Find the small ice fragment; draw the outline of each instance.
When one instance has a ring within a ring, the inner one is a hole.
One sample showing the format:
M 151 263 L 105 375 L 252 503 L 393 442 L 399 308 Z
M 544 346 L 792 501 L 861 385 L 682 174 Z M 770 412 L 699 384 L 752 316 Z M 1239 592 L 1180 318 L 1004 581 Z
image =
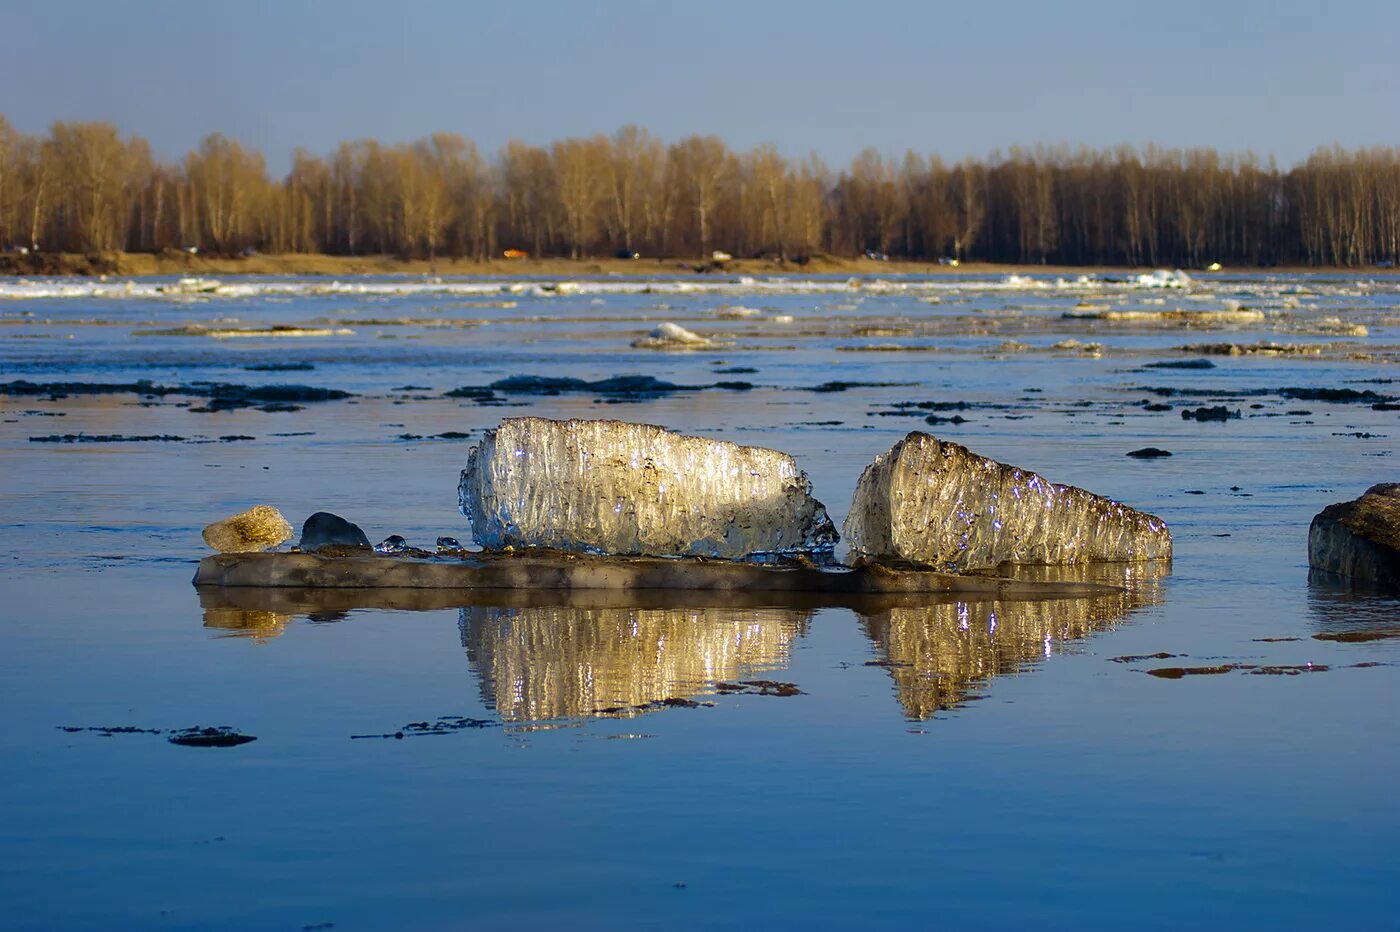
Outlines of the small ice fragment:
M 777 555 L 831 551 L 838 537 L 823 505 L 812 497 L 810 480 L 789 455 L 773 450 L 678 434 L 656 426 L 608 420 L 553 420 L 530 417 L 504 420 L 470 451 L 459 487 L 459 506 L 471 523 L 474 539 L 486 548 L 535 547 L 592 553 L 756 559 Z
M 374 550 L 382 554 L 401 554 L 408 550 L 408 546 L 405 538 L 399 535 L 391 535 L 375 546 Z
M 666 322 L 658 325 L 646 337 L 633 341 L 631 345 L 635 348 L 668 349 L 682 349 L 711 347 L 717 345 L 715 341 L 673 323 Z
M 921 432 L 913 432 L 875 460 L 860 477 L 844 530 L 854 556 L 911 563 L 962 572 L 1013 564 L 1056 564 L 1171 559 L 1172 547 L 1169 531 L 1161 519 L 1076 487 L 1053 484 L 1040 475 L 975 454 L 964 447 Z
M 464 550 L 463 546 L 456 538 L 448 536 L 438 536 L 436 543 L 436 548 L 439 553 L 451 553 L 460 552 Z

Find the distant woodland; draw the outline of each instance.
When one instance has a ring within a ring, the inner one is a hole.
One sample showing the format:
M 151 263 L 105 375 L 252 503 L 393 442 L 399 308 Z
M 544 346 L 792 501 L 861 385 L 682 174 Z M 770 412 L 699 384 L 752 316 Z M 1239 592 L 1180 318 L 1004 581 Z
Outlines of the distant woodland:
M 287 176 L 271 178 L 262 154 L 216 133 L 176 163 L 154 158 L 148 144 L 106 123 L 55 123 L 43 138 L 20 134 L 0 115 L 0 248 L 80 253 L 189 251 L 228 256 L 250 253 L 391 254 L 406 258 L 488 258 L 512 248 L 538 257 L 710 256 L 714 251 L 800 262 L 817 255 L 1080 265 L 1363 265 L 1400 262 L 1400 148 L 1323 149 L 1286 171 L 1251 154 L 1125 146 L 1107 150 L 1038 146 L 952 163 L 912 152 L 898 159 L 867 150 L 843 168 L 784 156 L 771 146 L 736 152 L 715 136 L 692 136 L 669 144 L 636 127 L 539 147 L 515 141 L 489 156 L 461 136 L 443 133 L 409 144 L 348 141 L 326 155 L 297 150 Z

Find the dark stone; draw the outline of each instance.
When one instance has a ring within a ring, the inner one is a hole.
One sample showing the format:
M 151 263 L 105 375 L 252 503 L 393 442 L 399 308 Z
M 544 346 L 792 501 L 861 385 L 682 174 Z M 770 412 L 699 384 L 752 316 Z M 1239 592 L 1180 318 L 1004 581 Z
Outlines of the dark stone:
M 304 551 L 311 552 L 328 546 L 370 550 L 370 544 L 364 532 L 356 525 L 334 514 L 325 512 L 317 512 L 309 517 L 303 526 L 299 548 Z
M 1387 483 L 1373 486 L 1357 500 L 1330 505 L 1312 520 L 1309 532 L 1309 564 L 1315 569 L 1386 587 L 1400 587 L 1400 483 Z
M 1137 458 L 1148 458 L 1169 457 L 1173 455 L 1171 452 L 1164 449 L 1153 447 L 1146 447 L 1128 452 L 1125 456 Z

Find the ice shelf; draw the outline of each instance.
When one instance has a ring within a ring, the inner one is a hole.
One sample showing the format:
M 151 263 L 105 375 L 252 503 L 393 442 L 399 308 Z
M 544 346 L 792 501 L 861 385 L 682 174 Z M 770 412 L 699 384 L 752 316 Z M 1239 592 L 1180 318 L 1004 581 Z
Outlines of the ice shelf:
M 490 550 L 529 547 L 596 554 L 709 557 L 751 561 L 782 555 L 830 552 L 839 537 L 822 504 L 811 496 L 811 482 L 791 456 L 774 450 L 679 434 L 656 426 L 608 420 L 554 420 L 531 417 L 505 420 L 470 451 L 459 485 L 459 504 L 478 543 Z
M 853 557 L 902 562 L 956 572 L 994 568 L 1002 564 L 1060 564 L 1105 561 L 1170 560 L 1172 549 L 1169 531 L 1163 520 L 1076 487 L 1055 484 L 1034 472 L 1003 464 L 920 431 L 908 435 L 868 467 L 859 479 L 844 529 Z

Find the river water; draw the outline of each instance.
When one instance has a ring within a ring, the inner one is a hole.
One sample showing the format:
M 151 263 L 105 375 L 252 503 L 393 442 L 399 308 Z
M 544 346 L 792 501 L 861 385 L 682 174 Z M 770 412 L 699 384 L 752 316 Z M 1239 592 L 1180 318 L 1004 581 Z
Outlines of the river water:
M 1392 456 L 1400 429 L 1400 279 L 1352 275 L 1166 275 L 1083 277 L 470 279 L 11 281 L 0 284 L 0 635 L 0 814 L 0 924 L 12 928 L 905 927 L 1338 926 L 1397 926 L 1400 601 L 1307 578 L 1306 527 L 1317 510 L 1397 477 Z M 1169 574 L 1129 572 L 1122 598 L 1031 603 L 936 600 L 844 607 L 664 594 L 320 599 L 309 593 L 201 595 L 190 585 L 205 523 L 260 502 L 276 504 L 294 524 L 322 509 L 420 545 L 469 533 L 456 508 L 456 480 L 469 442 L 504 417 L 527 414 L 641 421 L 793 453 L 839 527 L 862 468 L 916 428 L 1160 515 L 1172 526 L 1177 556 Z M 650 375 L 682 390 L 533 394 L 484 388 L 513 375 L 602 379 Z M 258 740 L 231 748 L 183 748 L 166 740 L 173 729 L 224 724 Z M 337 400 L 276 399 L 213 386 L 302 385 L 351 393 Z M 711 341 L 685 349 L 631 346 L 668 321 Z M 1181 411 L 1219 405 L 1240 417 L 1198 422 Z M 1125 454 L 1151 445 L 1174 455 L 1146 460 Z

